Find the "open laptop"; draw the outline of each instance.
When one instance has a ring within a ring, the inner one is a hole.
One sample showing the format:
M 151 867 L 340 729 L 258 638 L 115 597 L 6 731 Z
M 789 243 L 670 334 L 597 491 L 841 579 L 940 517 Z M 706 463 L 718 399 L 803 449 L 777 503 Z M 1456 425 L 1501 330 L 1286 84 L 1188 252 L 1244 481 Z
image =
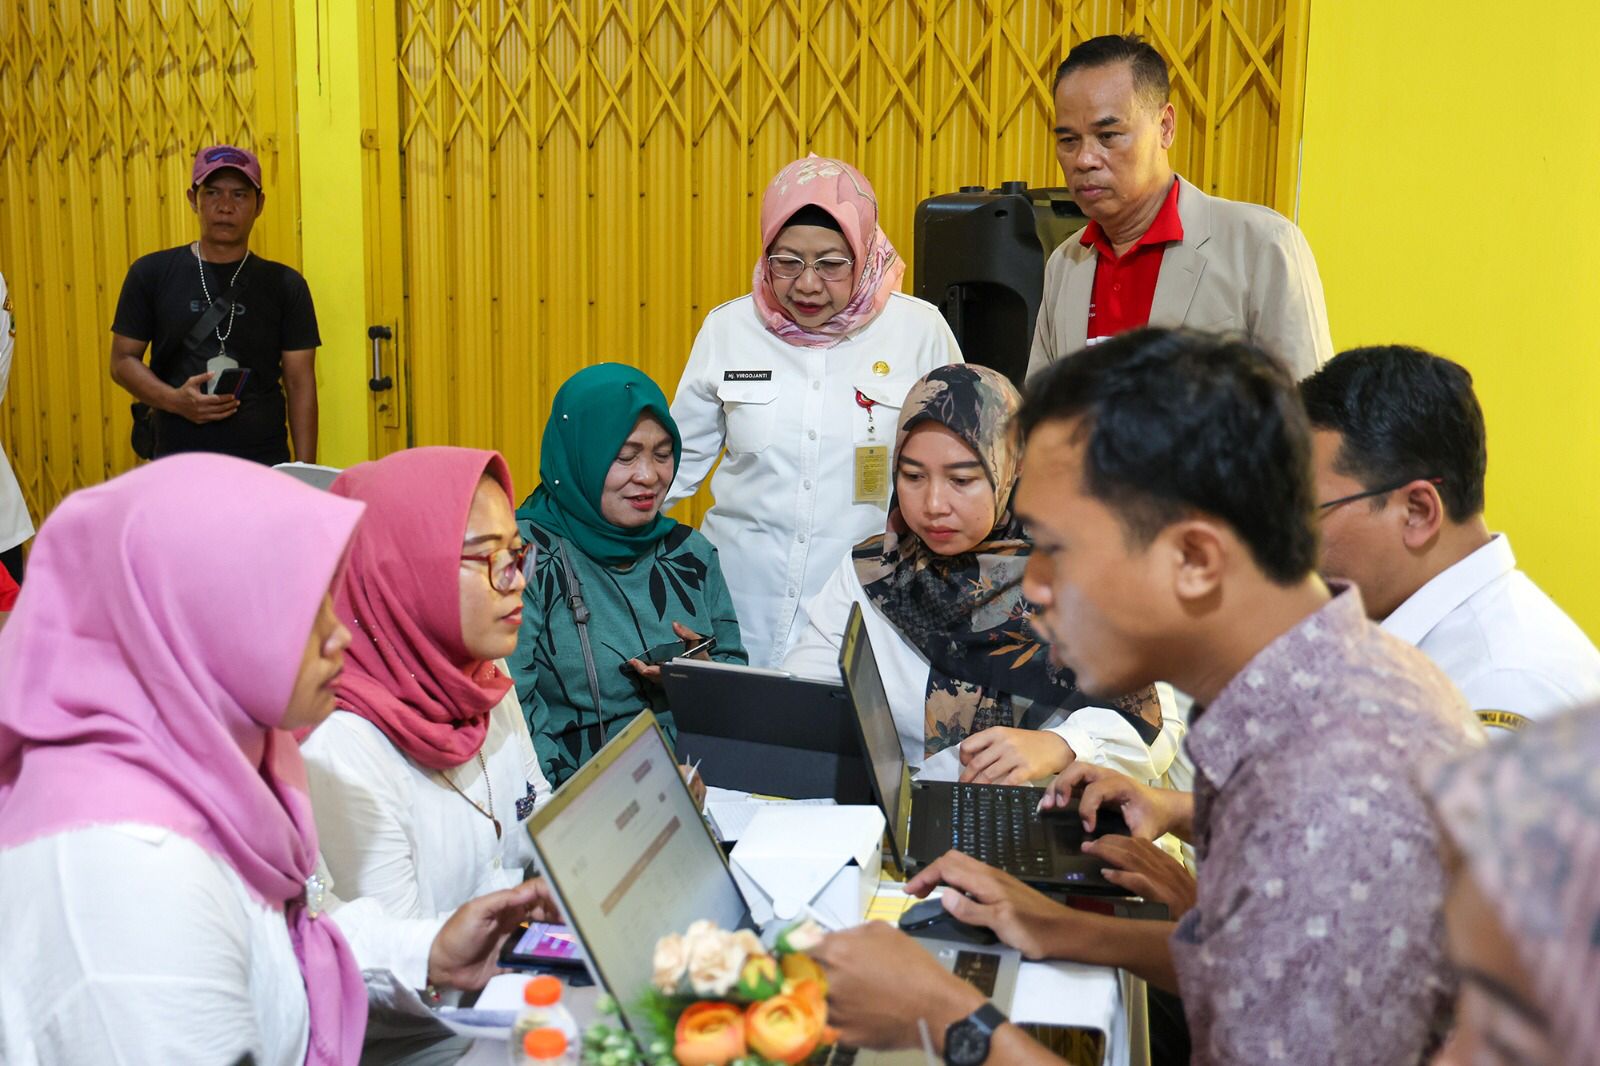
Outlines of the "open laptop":
M 800 677 L 782 671 L 680 657 L 663 665 L 661 678 L 677 729 L 676 749 L 681 763 L 697 761 L 704 780 L 719 787 L 792 799 L 828 797 L 841 804 L 873 804 L 874 800 L 848 697 L 841 683 Z
M 1128 891 L 1108 882 L 1100 872 L 1105 863 L 1081 852 L 1084 839 L 1129 832 L 1119 814 L 1101 809 L 1094 834 L 1085 834 L 1075 806 L 1040 817 L 1036 807 L 1046 790 L 1032 787 L 911 781 L 893 717 L 859 604 L 853 605 L 841 646 L 840 665 L 868 760 L 876 799 L 886 816 L 890 845 L 899 867 L 910 875 L 955 848 L 1037 887 L 1081 893 L 1126 896 Z
M 625 1025 L 637 1035 L 654 1035 L 648 1018 L 638 1003 L 651 977 L 654 944 L 665 934 L 684 931 L 695 919 L 710 919 L 724 929 L 753 928 L 751 916 L 720 848 L 698 813 L 652 713 L 644 711 L 587 763 L 526 824 L 541 866 L 567 922 L 583 944 L 585 964 L 600 989 L 616 999 Z M 919 937 L 919 942 L 949 970 L 973 983 L 1003 1011 L 1011 1012 L 1021 958 L 1015 949 Z M 834 1058 L 867 1066 L 925 1066 L 923 1051 L 886 1053 L 845 1050 Z M 1082 1040 L 1088 1030 L 1028 1026 L 1029 1031 L 1048 1040 L 1057 1028 L 1066 1038 Z
M 580 937 L 591 978 L 616 999 L 628 1028 L 641 1034 L 653 1031 L 637 1007 L 652 975 L 654 945 L 664 934 L 684 931 L 694 920 L 707 919 L 726 929 L 753 928 L 750 915 L 723 854 L 686 787 L 672 753 L 652 713 L 644 711 L 582 766 L 526 824 L 541 867 L 570 928 Z

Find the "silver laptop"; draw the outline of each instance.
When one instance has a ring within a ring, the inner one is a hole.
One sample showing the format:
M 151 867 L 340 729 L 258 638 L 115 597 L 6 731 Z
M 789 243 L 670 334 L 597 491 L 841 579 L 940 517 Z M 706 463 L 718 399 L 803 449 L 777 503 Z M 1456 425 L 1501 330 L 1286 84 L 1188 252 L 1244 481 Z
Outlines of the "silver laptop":
M 703 917 L 726 929 L 753 928 L 751 917 L 722 851 L 695 806 L 653 715 L 645 710 L 580 769 L 527 824 L 541 866 L 567 922 L 583 945 L 586 964 L 598 987 L 618 1001 L 624 1023 L 635 1035 L 655 1035 L 637 1005 L 651 977 L 655 941 Z M 918 939 L 946 967 L 976 984 L 999 1008 L 1010 1012 L 1020 961 L 1019 952 L 1001 945 L 981 946 L 936 939 Z M 838 1057 L 876 1066 L 926 1063 L 921 1050 L 906 1053 L 848 1052 Z

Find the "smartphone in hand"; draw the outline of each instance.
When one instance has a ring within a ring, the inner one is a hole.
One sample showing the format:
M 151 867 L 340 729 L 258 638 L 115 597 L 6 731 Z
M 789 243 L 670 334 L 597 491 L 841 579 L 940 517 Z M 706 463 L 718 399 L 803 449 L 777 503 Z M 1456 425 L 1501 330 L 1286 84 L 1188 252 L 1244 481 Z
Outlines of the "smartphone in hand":
M 239 397 L 251 372 L 249 368 L 239 367 L 229 367 L 222 370 L 210 382 L 212 395 Z
M 682 640 L 675 640 L 656 645 L 632 657 L 648 666 L 660 665 L 675 658 L 692 656 L 713 651 L 716 647 L 716 640 L 714 636 L 706 636 L 692 643 Z M 625 673 L 633 673 L 633 668 L 630 661 L 622 663 L 621 670 Z
M 508 969 L 536 970 L 551 969 L 584 970 L 582 947 L 569 927 L 556 923 L 528 923 L 506 941 L 500 957 L 500 965 Z

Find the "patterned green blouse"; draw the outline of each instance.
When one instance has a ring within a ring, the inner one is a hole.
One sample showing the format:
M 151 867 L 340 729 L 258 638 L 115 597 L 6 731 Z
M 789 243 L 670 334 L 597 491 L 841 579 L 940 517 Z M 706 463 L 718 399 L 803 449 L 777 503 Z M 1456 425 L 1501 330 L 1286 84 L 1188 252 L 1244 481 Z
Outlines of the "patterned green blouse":
M 588 631 L 603 708 L 598 718 L 608 740 L 646 707 L 657 715 L 671 743 L 677 734 L 661 688 L 619 668 L 649 647 L 677 639 L 671 625 L 676 620 L 697 633 L 715 635 L 718 644 L 711 657 L 723 662 L 747 663 L 734 609 L 712 544 L 696 530 L 680 523 L 636 562 L 624 568 L 597 563 L 570 541 L 566 545 L 590 613 Z M 559 786 L 596 752 L 596 716 L 576 626 L 566 599 L 562 565 L 554 535 L 527 520 L 518 519 L 523 538 L 537 546 L 535 573 L 524 593 L 524 614 L 516 651 L 508 662 L 543 772 L 553 786 Z

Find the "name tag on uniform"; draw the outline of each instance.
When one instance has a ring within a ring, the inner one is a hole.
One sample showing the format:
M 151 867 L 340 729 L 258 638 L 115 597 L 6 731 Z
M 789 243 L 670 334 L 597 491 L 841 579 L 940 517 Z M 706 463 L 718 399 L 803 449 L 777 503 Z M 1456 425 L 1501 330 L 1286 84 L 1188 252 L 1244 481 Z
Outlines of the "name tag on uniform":
M 877 444 L 863 444 L 855 446 L 854 482 L 854 503 L 870 503 L 886 505 L 889 494 L 889 449 L 887 445 Z
M 772 377 L 772 370 L 726 370 L 724 374 L 724 381 L 770 381 Z
M 1475 712 L 1482 726 L 1488 729 L 1498 729 L 1510 731 L 1520 731 L 1528 725 L 1529 721 L 1525 716 L 1509 711 L 1486 709 L 1480 709 Z

